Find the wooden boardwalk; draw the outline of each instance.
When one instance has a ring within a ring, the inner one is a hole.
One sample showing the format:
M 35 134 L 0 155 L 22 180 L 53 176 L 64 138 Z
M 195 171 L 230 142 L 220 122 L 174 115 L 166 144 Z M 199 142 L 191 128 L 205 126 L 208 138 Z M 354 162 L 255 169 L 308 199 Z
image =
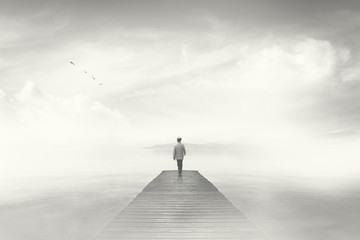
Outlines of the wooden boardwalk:
M 187 239 L 217 239 L 221 240 L 232 239 L 264 240 L 265 239 L 261 234 L 241 212 L 233 206 L 217 188 L 197 171 L 183 171 L 183 176 L 178 178 L 177 171 L 164 171 L 147 185 L 139 195 L 124 209 L 116 216 L 110 224 L 103 229 L 97 237 L 98 240 L 133 239 L 141 240 L 150 239 L 174 240 Z

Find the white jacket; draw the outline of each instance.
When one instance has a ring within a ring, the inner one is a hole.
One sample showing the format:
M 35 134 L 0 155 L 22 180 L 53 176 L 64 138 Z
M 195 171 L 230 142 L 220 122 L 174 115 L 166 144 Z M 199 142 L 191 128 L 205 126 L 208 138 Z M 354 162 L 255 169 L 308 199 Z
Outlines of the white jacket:
M 175 159 L 178 160 L 182 160 L 186 154 L 186 150 L 184 144 L 178 142 L 178 143 L 174 145 L 173 153 L 173 157 L 174 161 Z

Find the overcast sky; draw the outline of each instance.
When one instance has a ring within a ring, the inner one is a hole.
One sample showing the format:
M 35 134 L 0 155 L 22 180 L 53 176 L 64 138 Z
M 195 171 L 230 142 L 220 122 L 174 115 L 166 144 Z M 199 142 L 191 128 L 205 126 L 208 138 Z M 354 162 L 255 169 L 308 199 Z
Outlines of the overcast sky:
M 135 1 L 74 1 L 0 0 L 0 118 L 1 142 L 20 144 L 31 142 L 77 143 L 83 141 L 122 144 L 137 144 L 148 145 L 171 142 L 180 134 L 186 142 L 224 142 L 266 141 L 307 138 L 332 133 L 358 134 L 360 118 L 360 64 L 359 60 L 360 20 L 360 1 L 307 0 L 303 1 L 267 0 L 240 1 L 218 0 L 181 1 L 177 0 Z

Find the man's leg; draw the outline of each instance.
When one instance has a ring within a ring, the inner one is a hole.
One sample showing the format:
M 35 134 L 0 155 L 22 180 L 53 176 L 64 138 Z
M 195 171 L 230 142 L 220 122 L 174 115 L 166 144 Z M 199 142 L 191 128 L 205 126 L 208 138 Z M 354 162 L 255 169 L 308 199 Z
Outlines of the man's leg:
M 180 175 L 182 175 L 183 161 L 184 160 L 181 160 L 180 165 Z
M 182 167 L 183 163 L 182 165 L 183 160 L 177 160 L 178 172 L 180 176 L 182 173 Z
M 181 160 L 177 160 L 178 173 L 180 176 L 180 164 Z

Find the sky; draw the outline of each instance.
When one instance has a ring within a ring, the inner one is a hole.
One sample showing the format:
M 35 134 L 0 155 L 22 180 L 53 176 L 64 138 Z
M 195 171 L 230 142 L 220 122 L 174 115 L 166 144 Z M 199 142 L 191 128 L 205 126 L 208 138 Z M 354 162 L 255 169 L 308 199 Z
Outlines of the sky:
M 142 146 L 173 142 L 177 136 L 182 136 L 185 142 L 198 143 L 214 142 L 223 143 L 260 143 L 301 142 L 320 137 L 357 137 L 359 132 L 360 108 L 360 61 L 359 57 L 360 23 L 360 3 L 356 0 L 337 1 L 309 0 L 302 1 L 268 0 L 239 1 L 221 0 L 207 0 L 181 1 L 177 0 L 127 1 L 80 1 L 0 0 L 0 143 L 13 147 L 48 144 L 52 145 L 69 144 L 74 146 L 87 144 L 125 146 L 131 145 Z

